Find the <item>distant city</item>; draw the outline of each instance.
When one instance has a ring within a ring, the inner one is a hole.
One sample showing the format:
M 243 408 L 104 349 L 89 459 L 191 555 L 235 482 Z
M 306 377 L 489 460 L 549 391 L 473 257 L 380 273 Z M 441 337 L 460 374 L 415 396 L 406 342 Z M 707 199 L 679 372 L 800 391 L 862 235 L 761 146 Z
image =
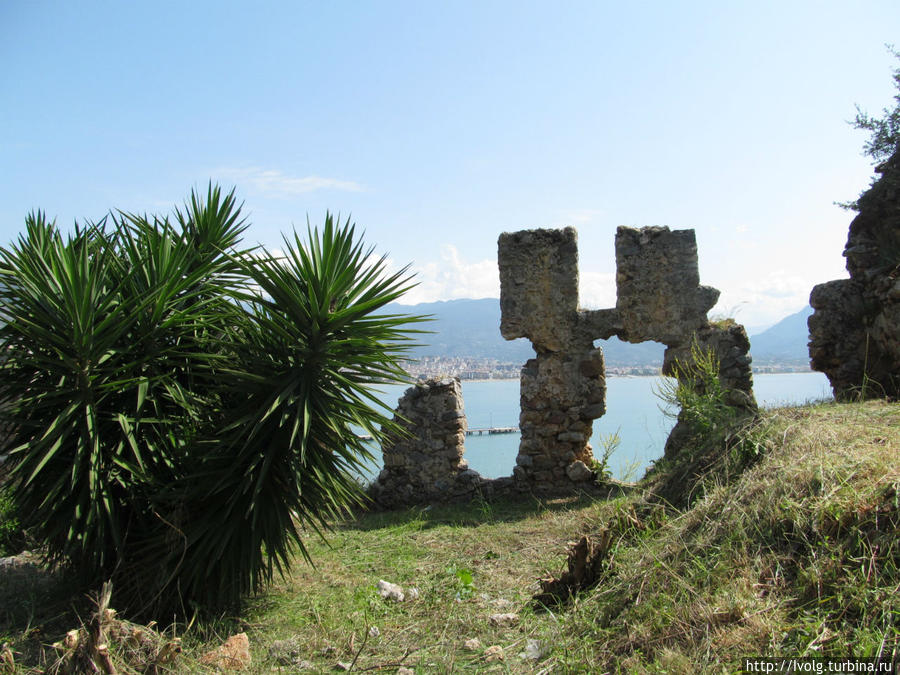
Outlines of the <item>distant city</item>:
M 421 380 L 443 375 L 457 377 L 461 380 L 490 380 L 519 379 L 523 363 L 505 362 L 490 358 L 425 356 L 413 361 L 408 361 L 405 365 L 407 371 L 414 379 Z M 606 368 L 606 376 L 613 377 L 659 376 L 662 365 L 653 363 L 642 365 L 610 366 Z M 775 373 L 810 372 L 809 361 L 792 360 L 781 362 L 769 362 L 753 366 L 753 373 Z
M 398 314 L 428 315 L 431 320 L 417 326 L 427 332 L 416 335 L 417 345 L 410 351 L 406 369 L 414 378 L 421 379 L 441 375 L 457 376 L 462 380 L 518 379 L 522 365 L 535 354 L 527 339 L 504 340 L 499 332 L 500 318 L 499 300 L 487 298 L 474 300 L 469 299 L 427 303 L 412 306 L 388 305 L 388 312 Z M 807 319 L 813 309 L 806 307 L 761 332 L 750 336 L 753 372 L 760 373 L 809 372 L 808 338 Z M 607 376 L 658 376 L 662 365 L 664 345 L 652 342 L 633 344 L 623 342 L 614 337 L 609 340 L 599 340 L 595 343 L 603 349 Z

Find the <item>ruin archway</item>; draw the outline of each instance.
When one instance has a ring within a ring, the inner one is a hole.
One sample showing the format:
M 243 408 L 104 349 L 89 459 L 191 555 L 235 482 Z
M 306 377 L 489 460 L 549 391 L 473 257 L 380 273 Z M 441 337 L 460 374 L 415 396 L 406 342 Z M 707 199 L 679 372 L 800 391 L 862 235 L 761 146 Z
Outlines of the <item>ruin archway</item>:
M 519 448 L 512 477 L 488 480 L 469 468 L 463 456 L 467 424 L 458 381 L 454 378 L 424 382 L 408 390 L 396 409 L 411 433 L 383 448 L 386 464 L 371 490 L 377 501 L 389 505 L 465 498 L 478 491 L 492 495 L 512 490 L 560 493 L 589 487 L 596 477 L 591 442 L 594 421 L 606 413 L 607 378 L 603 350 L 594 343 L 615 336 L 631 344 L 652 341 L 666 345 L 661 372 L 665 375 L 681 374 L 677 366 L 691 364 L 695 347 L 713 352 L 718 366 L 718 378 L 729 405 L 748 413 L 755 410 L 747 335 L 742 326 L 731 322 L 713 325 L 706 316 L 720 295 L 716 289 L 700 285 L 695 235 L 692 230 L 670 230 L 666 227 L 634 228 L 619 227 L 616 234 L 616 308 L 583 311 L 578 304 L 578 248 L 575 228 L 556 230 L 529 230 L 501 234 L 497 245 L 501 285 L 501 334 L 507 339 L 528 338 L 536 355 L 525 363 L 520 372 Z M 677 423 L 666 443 L 667 455 L 675 446 Z
M 533 488 L 556 489 L 593 479 L 590 441 L 593 420 L 606 413 L 606 378 L 603 351 L 594 346 L 594 340 L 616 336 L 628 342 L 656 341 L 666 345 L 663 374 L 675 374 L 677 363 L 690 363 L 692 344 L 714 351 L 720 365 L 719 378 L 733 406 L 754 410 L 748 339 L 741 325 L 714 326 L 706 316 L 718 298 L 718 290 L 700 285 L 696 241 L 693 230 L 671 230 L 666 227 L 631 228 L 619 227 L 615 236 L 617 301 L 615 309 L 581 310 L 578 306 L 578 259 L 577 234 L 573 227 L 560 230 L 528 230 L 502 234 L 497 242 L 501 285 L 501 333 L 505 339 L 528 337 L 537 353 L 521 370 L 521 444 L 513 477 L 520 483 Z

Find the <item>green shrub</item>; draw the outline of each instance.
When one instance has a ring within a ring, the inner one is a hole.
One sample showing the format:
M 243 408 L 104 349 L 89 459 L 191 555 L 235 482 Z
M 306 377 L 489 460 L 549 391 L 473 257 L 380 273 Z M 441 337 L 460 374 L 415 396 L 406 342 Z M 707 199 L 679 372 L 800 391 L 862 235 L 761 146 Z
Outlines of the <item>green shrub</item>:
M 19 552 L 24 542 L 22 532 L 15 510 L 13 500 L 7 489 L 0 487 L 0 557 L 4 556 L 13 555 Z
M 595 480 L 600 484 L 608 482 L 612 479 L 612 472 L 610 466 L 610 460 L 612 456 L 620 447 L 621 441 L 618 428 L 616 431 L 609 434 L 600 436 L 599 441 L 599 446 L 603 449 L 600 458 L 593 460 L 591 468 L 595 476 Z
M 392 276 L 357 240 L 349 221 L 342 227 L 328 214 L 323 232 L 310 228 L 308 246 L 295 235 L 284 258 L 236 248 L 246 227 L 233 196 L 211 186 L 204 201 L 196 195 L 170 219 L 119 213 L 65 237 L 40 213 L 30 216 L 16 245 L 0 251 L 0 347 L 5 355 L 0 392 L 1 422 L 14 429 L 9 446 L 11 496 L 23 522 L 46 546 L 51 560 L 69 567 L 86 585 L 113 579 L 119 607 L 180 609 L 195 603 L 212 608 L 234 605 L 288 565 L 291 546 L 303 548 L 299 528 L 324 529 L 328 516 L 360 500 L 359 486 L 349 475 L 369 454 L 350 427 L 355 424 L 377 439 L 393 426 L 368 390 L 372 384 L 404 379 L 400 358 L 410 341 L 400 329 L 410 317 L 378 315 L 377 311 L 407 289 L 406 269 Z
M 673 379 L 664 380 L 657 390 L 657 395 L 670 410 L 678 407 L 677 417 L 679 421 L 687 426 L 693 436 L 708 436 L 712 433 L 724 431 L 730 428 L 737 418 L 737 411 L 726 402 L 726 392 L 723 388 L 719 379 L 719 361 L 714 351 L 710 348 L 702 348 L 695 340 L 691 347 L 691 357 L 685 362 L 678 361 L 673 370 Z

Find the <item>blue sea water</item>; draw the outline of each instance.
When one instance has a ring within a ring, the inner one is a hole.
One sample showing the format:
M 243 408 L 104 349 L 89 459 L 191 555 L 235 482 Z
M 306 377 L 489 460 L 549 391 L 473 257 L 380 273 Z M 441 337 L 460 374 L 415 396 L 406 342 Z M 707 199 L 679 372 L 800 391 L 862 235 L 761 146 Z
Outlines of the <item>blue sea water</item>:
M 618 446 L 610 459 L 610 469 L 614 477 L 622 479 L 639 479 L 653 461 L 662 456 L 665 441 L 675 419 L 662 408 L 662 402 L 656 394 L 662 378 L 654 377 L 607 377 L 606 414 L 595 422 L 591 442 L 596 457 L 602 456 L 604 444 L 614 434 L 618 436 Z M 519 410 L 519 380 L 490 380 L 486 381 L 463 381 L 462 388 L 465 408 L 469 428 L 518 426 Z M 802 404 L 811 401 L 833 398 L 827 379 L 823 373 L 754 374 L 754 390 L 759 405 L 767 407 Z M 493 478 L 511 475 L 518 449 L 520 434 L 472 435 L 466 437 L 465 456 L 470 467 L 486 477 Z M 393 409 L 406 386 L 385 387 L 380 397 Z M 369 480 L 380 472 L 380 450 L 375 446 L 373 452 L 379 460 L 378 465 L 370 467 Z

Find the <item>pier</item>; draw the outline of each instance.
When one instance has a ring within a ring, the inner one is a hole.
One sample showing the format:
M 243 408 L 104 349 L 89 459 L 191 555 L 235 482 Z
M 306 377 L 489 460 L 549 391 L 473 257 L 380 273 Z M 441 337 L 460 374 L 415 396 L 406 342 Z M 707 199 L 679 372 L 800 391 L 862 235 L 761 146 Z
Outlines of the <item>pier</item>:
M 466 430 L 466 435 L 486 435 L 519 433 L 519 428 L 516 426 L 511 426 L 509 427 L 497 427 L 471 428 Z M 358 438 L 364 441 L 370 441 L 374 440 L 371 435 L 363 434 L 357 434 Z
M 520 428 L 513 426 L 511 427 L 500 427 L 472 428 L 466 430 L 466 435 L 482 435 L 487 434 L 491 435 L 496 434 L 505 434 L 518 433 Z

